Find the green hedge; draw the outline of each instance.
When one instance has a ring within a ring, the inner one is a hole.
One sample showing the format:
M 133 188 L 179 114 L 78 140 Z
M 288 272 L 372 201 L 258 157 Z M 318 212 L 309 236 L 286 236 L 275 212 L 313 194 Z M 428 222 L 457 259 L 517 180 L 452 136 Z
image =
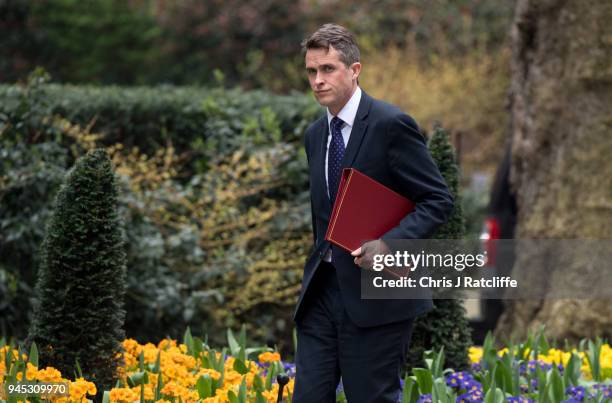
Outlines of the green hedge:
M 288 258 L 282 253 L 290 253 L 301 259 L 309 235 L 308 212 L 306 165 L 301 139 L 306 126 L 322 111 L 312 98 L 300 94 L 277 96 L 258 91 L 246 92 L 238 90 L 165 87 L 151 88 L 81 87 L 46 84 L 44 74 L 32 78 L 29 86 L 0 86 L 0 284 L 0 333 L 24 338 L 27 325 L 23 315 L 29 311 L 44 226 L 51 215 L 51 205 L 62 179 L 75 160 L 87 151 L 81 137 L 89 133 L 84 128 L 91 124 L 90 132 L 105 135 L 95 144 L 102 147 L 122 143 L 126 152 L 137 145 L 140 156 L 151 158 L 158 152 L 175 151 L 177 173 L 167 180 L 159 180 L 159 187 L 136 192 L 124 178 L 120 195 L 120 209 L 126 222 L 128 263 L 127 318 L 126 329 L 129 336 L 143 340 L 178 335 L 188 325 L 199 330 L 205 327 L 209 334 L 222 334 L 224 328 L 244 321 L 262 329 L 251 333 L 261 340 L 290 340 L 290 316 L 297 294 L 293 291 L 281 293 L 281 289 L 299 284 L 298 261 L 283 271 L 278 263 Z M 212 199 L 200 206 L 198 213 L 223 212 L 219 226 L 238 223 L 233 230 L 205 234 L 210 229 L 179 219 L 195 212 L 185 209 L 185 202 L 193 204 L 211 195 Z M 241 182 L 240 191 L 255 188 L 271 179 L 276 182 L 255 193 L 240 195 L 221 203 L 214 201 L 224 183 Z M 258 178 L 230 178 L 232 174 L 252 164 L 255 158 Z M 245 240 L 222 250 L 210 243 L 233 237 Z M 67 119 L 81 138 L 72 136 L 58 117 Z M 253 223 L 241 225 L 241 217 L 262 215 Z M 168 210 L 169 217 L 159 219 L 160 211 Z
M 267 115 L 273 114 L 281 130 L 281 140 L 289 142 L 299 141 L 306 127 L 321 110 L 312 98 L 298 93 L 282 96 L 269 94 L 263 91 L 243 91 L 239 89 L 164 86 L 152 87 L 121 87 L 113 86 L 103 87 L 48 84 L 38 89 L 39 102 L 44 104 L 49 114 L 62 116 L 73 123 L 85 126 L 93 124 L 91 131 L 106 134 L 104 143 L 109 144 L 120 142 L 127 146 L 137 146 L 147 153 L 171 141 L 178 150 L 185 150 L 199 144 L 198 140 L 214 140 L 215 152 L 228 152 L 236 147 L 238 141 L 246 131 L 253 127 L 254 119 L 265 120 Z M 17 113 L 28 88 L 14 85 L 0 85 L 0 113 L 11 115 Z M 255 138 L 254 141 L 267 142 L 268 138 Z

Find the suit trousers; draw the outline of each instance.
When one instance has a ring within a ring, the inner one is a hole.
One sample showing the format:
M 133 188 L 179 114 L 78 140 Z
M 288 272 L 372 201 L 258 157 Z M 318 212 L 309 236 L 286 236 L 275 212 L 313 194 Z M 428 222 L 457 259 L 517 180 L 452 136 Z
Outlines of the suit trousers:
M 293 403 L 331 403 L 336 401 L 336 390 L 341 379 L 348 403 L 374 403 L 397 402 L 400 388 L 400 368 L 405 362 L 412 331 L 413 319 L 367 328 L 356 326 L 348 316 L 343 301 L 335 270 L 332 264 L 322 261 L 305 296 L 304 312 L 296 323 L 297 331 L 296 376 L 293 399 Z

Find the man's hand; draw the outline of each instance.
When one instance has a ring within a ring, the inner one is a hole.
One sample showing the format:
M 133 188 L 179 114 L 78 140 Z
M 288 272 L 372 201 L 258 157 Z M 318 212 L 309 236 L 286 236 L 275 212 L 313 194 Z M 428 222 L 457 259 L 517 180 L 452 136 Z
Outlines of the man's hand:
M 364 243 L 361 247 L 352 252 L 351 255 L 355 257 L 354 262 L 355 264 L 363 269 L 368 270 L 372 270 L 374 257 L 376 255 L 382 255 L 390 253 L 390 251 L 386 244 L 382 240 L 378 239 L 380 240 L 375 240 Z

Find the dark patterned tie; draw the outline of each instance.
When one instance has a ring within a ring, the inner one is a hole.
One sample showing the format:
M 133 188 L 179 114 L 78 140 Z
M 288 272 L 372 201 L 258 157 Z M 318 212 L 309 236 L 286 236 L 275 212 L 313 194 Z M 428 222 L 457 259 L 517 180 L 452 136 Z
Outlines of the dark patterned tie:
M 345 151 L 345 146 L 341 131 L 344 122 L 337 117 L 333 117 L 330 124 L 332 138 L 329 146 L 328 161 L 328 184 L 330 199 L 333 205 L 338 189 L 341 170 L 341 166 Z

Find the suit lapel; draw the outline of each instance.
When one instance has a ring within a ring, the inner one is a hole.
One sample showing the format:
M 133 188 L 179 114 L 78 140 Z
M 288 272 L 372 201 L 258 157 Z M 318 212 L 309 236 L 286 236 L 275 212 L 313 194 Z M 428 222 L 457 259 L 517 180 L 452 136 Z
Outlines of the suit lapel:
M 325 115 L 320 126 L 318 139 L 320 139 L 319 150 L 320 161 L 318 161 L 318 172 L 317 176 L 319 185 L 318 188 L 322 195 L 324 200 L 325 213 L 326 217 L 330 214 L 332 205 L 329 197 L 327 191 L 325 164 L 327 149 L 327 142 L 329 129 L 329 125 L 327 120 L 327 116 Z
M 352 166 L 354 160 L 357 155 L 367 128 L 368 124 L 366 119 L 371 105 L 371 97 L 363 91 L 361 98 L 347 147 L 342 162 L 342 168 L 347 168 Z

